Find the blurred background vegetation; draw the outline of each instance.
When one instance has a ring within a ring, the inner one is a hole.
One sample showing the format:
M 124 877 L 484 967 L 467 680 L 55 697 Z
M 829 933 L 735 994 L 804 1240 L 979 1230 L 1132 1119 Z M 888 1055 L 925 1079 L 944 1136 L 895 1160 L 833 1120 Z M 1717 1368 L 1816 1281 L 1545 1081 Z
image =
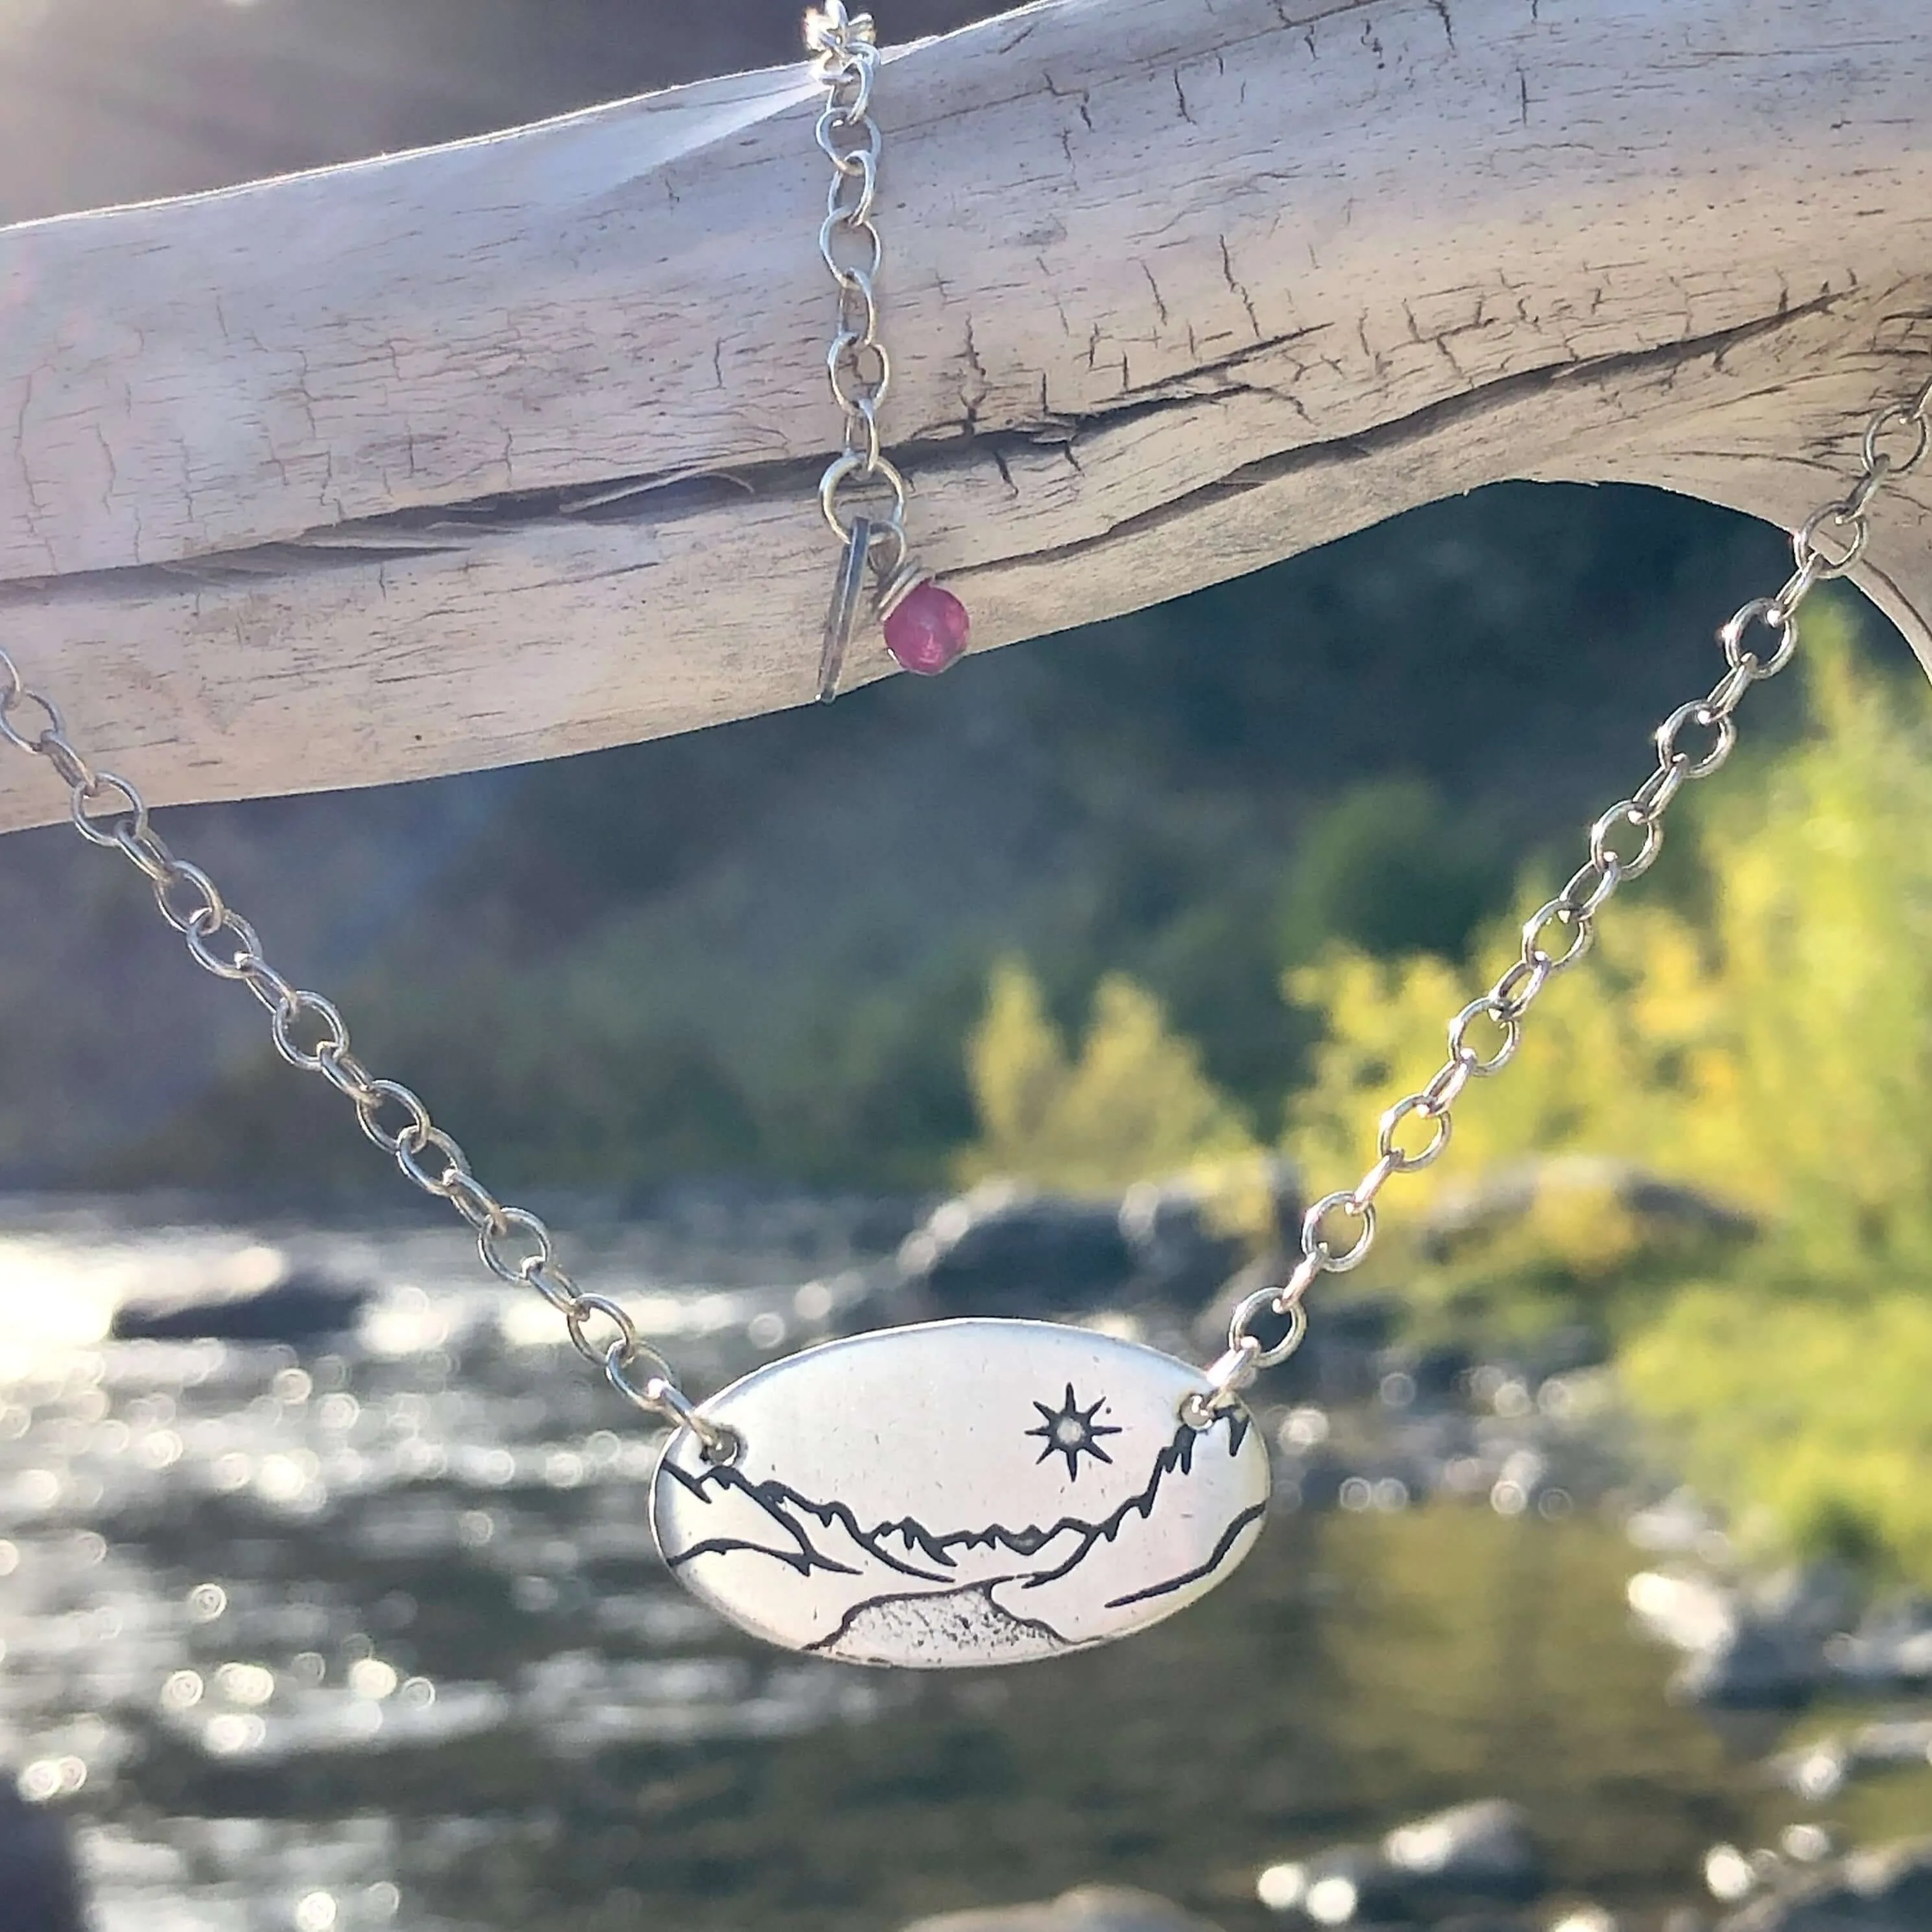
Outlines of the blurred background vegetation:
M 1784 574 L 1775 533 L 1654 492 L 1508 485 L 1431 508 L 1178 604 L 968 662 L 936 685 L 897 680 L 815 710 L 531 769 L 427 786 L 174 813 L 168 836 L 215 871 L 302 981 L 340 992 L 367 1058 L 425 1091 L 486 1173 L 634 1199 L 678 1175 L 919 1193 L 998 1172 L 1079 1191 L 1282 1149 L 1324 1189 L 1360 1172 L 1381 1106 L 1440 1062 L 1444 1024 L 1508 945 L 1513 920 L 1574 867 L 1583 825 L 1643 775 L 1654 720 L 1714 675 L 1714 624 Z M 1930 1382 L 1932 761 L 1923 679 L 1892 634 L 1844 602 L 1808 626 L 1802 667 L 1748 703 L 1744 746 L 1718 783 L 1685 798 L 1660 866 L 1612 908 L 1598 952 L 1545 995 L 1509 1076 L 1470 1091 L 1450 1159 L 1392 1195 L 1382 1250 L 1346 1292 L 1399 1294 L 1417 1330 L 1516 1338 L 1581 1322 L 1613 1343 L 1634 1396 L 1676 1432 L 1688 1466 L 1762 1532 L 1931 1579 Z M 722 68 L 791 57 L 792 11 L 721 4 L 669 48 L 640 9 L 596 4 L 244 9 L 75 0 L 26 10 L 0 113 L 7 214 L 188 188 L 460 134 Z M 380 1198 L 392 1184 L 331 1095 L 273 1060 L 248 1004 L 191 972 L 131 881 L 52 830 L 0 844 L 1 1184 L 16 1187 L 214 1186 Z M 985 8 L 905 0 L 895 34 L 955 25 Z M 170 82 L 130 93 L 106 82 L 138 69 Z
M 1380 1108 L 1441 1064 L 1445 1022 L 1513 949 L 1514 924 L 1570 869 L 1588 818 L 1646 770 L 1645 730 L 1678 694 L 1709 682 L 1711 617 L 1774 568 L 1774 538 L 1656 494 L 1516 489 L 1441 506 L 1186 603 L 795 715 L 517 772 L 306 804 L 294 845 L 327 849 L 326 892 L 308 889 L 273 806 L 194 812 L 252 886 L 320 920 L 310 958 L 337 966 L 364 1052 L 429 1094 L 486 1172 L 638 1200 L 677 1175 L 904 1192 L 1003 1174 L 1088 1194 L 1190 1168 L 1236 1173 L 1278 1150 L 1321 1189 L 1362 1171 Z M 1337 1292 L 1399 1295 L 1414 1335 L 1514 1345 L 1580 1323 L 1614 1346 L 1632 1395 L 1672 1430 L 1689 1470 L 1746 1510 L 1745 1533 L 1932 1580 L 1931 1424 L 1922 1392 L 1932 1380 L 1932 742 L 1920 674 L 1892 634 L 1846 601 L 1812 605 L 1799 664 L 1753 697 L 1743 746 L 1719 781 L 1680 802 L 1664 860 L 1613 904 L 1593 953 L 1544 995 L 1508 1075 L 1468 1092 L 1450 1158 L 1392 1190 L 1378 1254 Z M 68 966 L 0 985 L 0 1025 L 85 1100 L 49 1124 L 44 1090 L 16 1084 L 0 1106 L 0 1138 L 22 1182 L 381 1192 L 388 1180 L 326 1092 L 294 1080 L 247 1028 L 202 1072 L 196 1023 L 168 1016 L 205 993 L 148 928 L 139 898 L 38 834 L 0 851 L 17 892 L 37 884 Z M 140 986 L 116 997 L 169 1047 L 144 1069 L 122 1063 L 70 957 L 77 934 Z M 352 948 L 323 937 L 345 904 L 360 923 Z
M 1690 795 L 1672 823 L 1675 866 L 1601 920 L 1598 944 L 1536 1008 L 1505 1076 L 1474 1085 L 1458 1108 L 1453 1154 L 1388 1196 L 1387 1235 L 1348 1290 L 1399 1293 L 1417 1330 L 1505 1343 L 1581 1323 L 1607 1332 L 1634 1396 L 1672 1428 L 1694 1474 L 1748 1508 L 1744 1534 L 1931 1579 L 1932 1298 L 1932 740 L 1919 674 L 1859 650 L 1857 612 L 1840 602 L 1808 614 L 1794 730 L 1739 755 L 1724 784 Z M 1443 1063 L 1444 1023 L 1517 950 L 1516 926 L 1562 876 L 1539 854 L 1516 876 L 1507 912 L 1448 921 L 1439 909 L 1462 880 L 1415 876 L 1418 850 L 1403 833 L 1446 817 L 1424 794 L 1356 787 L 1321 819 L 1283 890 L 1304 911 L 1282 988 L 1306 1043 L 1284 1093 L 1283 1145 L 1319 1188 L 1342 1185 L 1372 1162 L 1377 1115 Z M 1102 980 L 1077 1055 L 1055 1034 L 1024 966 L 1000 968 L 970 1058 L 983 1137 L 972 1159 L 1078 1185 L 1181 1166 L 1183 1123 L 1198 1162 L 1224 1163 L 1255 1118 L 1204 1072 L 1204 1053 L 1165 1022 L 1158 999 L 1124 975 Z M 1306 919 L 1330 838 L 1386 824 L 1387 844 L 1360 846 L 1346 874 L 1382 912 Z

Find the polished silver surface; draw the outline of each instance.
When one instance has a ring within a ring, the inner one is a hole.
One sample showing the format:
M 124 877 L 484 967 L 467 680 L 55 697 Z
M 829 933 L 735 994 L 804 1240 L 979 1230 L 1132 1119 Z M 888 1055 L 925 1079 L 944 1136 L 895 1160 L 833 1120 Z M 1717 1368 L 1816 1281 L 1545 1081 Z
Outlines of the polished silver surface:
M 823 635 L 818 696 L 822 703 L 836 698 L 845 658 L 855 630 L 862 604 L 870 541 L 870 522 L 866 517 L 854 518 L 841 560 Z
M 668 1566 L 700 1598 L 754 1634 L 786 1647 L 863 1664 L 934 1669 L 1022 1661 L 1084 1648 L 1162 1620 L 1212 1588 L 1241 1562 L 1258 1534 L 1270 1490 L 1268 1455 L 1244 1410 L 1232 1405 L 1198 1430 L 1180 1415 L 1182 1403 L 1204 1386 L 1198 1371 L 1158 1352 L 1084 1328 L 1012 1320 L 970 1319 L 880 1330 L 816 1347 L 760 1369 L 703 1405 L 701 1414 L 742 1445 L 728 1466 L 707 1460 L 703 1444 L 682 1430 L 668 1444 L 652 1486 L 652 1527 Z

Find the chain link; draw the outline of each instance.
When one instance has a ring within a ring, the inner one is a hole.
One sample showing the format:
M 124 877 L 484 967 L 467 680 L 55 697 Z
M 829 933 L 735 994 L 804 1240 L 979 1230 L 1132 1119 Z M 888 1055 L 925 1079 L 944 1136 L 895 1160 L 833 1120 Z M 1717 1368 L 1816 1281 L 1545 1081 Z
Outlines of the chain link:
M 1381 1117 L 1376 1160 L 1353 1189 L 1327 1195 L 1306 1212 L 1300 1233 L 1301 1256 L 1285 1284 L 1246 1294 L 1231 1312 L 1228 1350 L 1203 1371 L 1204 1386 L 1182 1402 L 1181 1414 L 1192 1427 L 1206 1429 L 1262 1370 L 1292 1354 L 1306 1332 L 1304 1298 L 1321 1274 L 1346 1272 L 1366 1260 L 1376 1235 L 1375 1201 L 1389 1179 L 1430 1166 L 1448 1146 L 1453 1107 L 1468 1081 L 1498 1072 L 1517 1052 L 1525 1016 L 1550 980 L 1580 962 L 1594 940 L 1596 918 L 1619 887 L 1648 870 L 1662 849 L 1664 814 L 1684 785 L 1713 775 L 1728 758 L 1736 742 L 1736 712 L 1749 688 L 1781 672 L 1798 647 L 1797 610 L 1816 584 L 1844 575 L 1864 555 L 1870 538 L 1869 507 L 1888 484 L 1918 469 L 1932 454 L 1932 380 L 1907 400 L 1888 402 L 1870 419 L 1859 445 L 1859 473 L 1848 492 L 1808 516 L 1792 539 L 1795 571 L 1777 593 L 1744 604 L 1718 632 L 1727 668 L 1706 697 L 1680 705 L 1655 730 L 1656 769 L 1589 828 L 1588 862 L 1522 926 L 1520 952 L 1490 987 L 1450 1023 L 1448 1060 L 1420 1090 L 1401 1098 Z M 1397 1144 L 1397 1131 L 1412 1118 L 1430 1129 L 1427 1142 L 1408 1151 Z M 1253 1326 L 1264 1317 L 1288 1321 L 1287 1331 L 1271 1346 L 1264 1346 Z M 1471 1030 L 1485 1021 L 1496 1032 L 1489 1048 L 1469 1039 Z M 1637 850 L 1627 856 L 1618 850 L 1619 833 L 1642 833 Z M 1766 635 L 1760 649 L 1746 644 L 1760 627 Z
M 930 575 L 911 556 L 904 526 L 908 490 L 904 475 L 883 450 L 879 419 L 892 383 L 892 362 L 880 334 L 878 281 L 884 262 L 884 240 L 873 218 L 884 137 L 870 111 L 879 59 L 875 26 L 870 14 L 850 12 L 844 0 L 823 0 L 806 14 L 803 34 L 814 75 L 826 91 L 815 140 L 832 167 L 819 236 L 820 253 L 837 289 L 837 320 L 825 362 L 832 397 L 844 420 L 842 447 L 821 476 L 819 494 L 821 514 L 844 554 L 828 617 L 818 689 L 822 700 L 836 695 L 846 651 L 860 617 L 861 586 L 868 571 L 877 585 L 871 614 L 882 622 Z
M 884 240 L 873 220 L 883 136 L 869 112 L 878 58 L 875 27 L 869 14 L 850 13 L 843 0 L 826 0 L 806 16 L 804 30 L 813 74 L 826 90 L 826 100 L 817 122 L 816 140 L 833 170 L 818 241 L 820 254 L 838 291 L 838 323 L 825 362 L 832 398 L 844 418 L 842 448 L 820 480 L 820 506 L 829 528 L 842 544 L 850 541 L 854 516 L 866 515 L 872 544 L 886 547 L 873 561 L 883 572 L 896 572 L 905 560 L 904 480 L 880 449 L 878 416 L 890 391 L 892 365 L 880 335 L 877 281 L 884 260 Z
M 1397 1100 L 1381 1118 L 1376 1161 L 1353 1188 L 1324 1196 L 1304 1216 L 1300 1258 L 1284 1284 L 1246 1295 L 1231 1313 L 1228 1350 L 1204 1371 L 1204 1386 L 1182 1402 L 1184 1418 L 1203 1430 L 1266 1368 L 1293 1354 L 1307 1331 L 1304 1298 L 1321 1274 L 1350 1271 L 1367 1258 L 1377 1233 L 1375 1202 L 1389 1179 L 1429 1166 L 1448 1149 L 1453 1108 L 1469 1081 L 1498 1072 L 1519 1050 L 1523 1018 L 1551 980 L 1580 962 L 1594 941 L 1595 918 L 1622 884 L 1646 872 L 1661 852 L 1664 814 L 1684 784 L 1713 775 L 1735 748 L 1736 710 L 1749 688 L 1781 672 L 1798 647 L 1798 609 L 1817 584 L 1845 575 L 1864 555 L 1871 504 L 1888 482 L 1917 470 L 1932 453 L 1932 380 L 1906 400 L 1886 404 L 1864 429 L 1858 477 L 1846 494 L 1814 510 L 1792 536 L 1794 572 L 1775 595 L 1747 602 L 1718 630 L 1727 668 L 1706 697 L 1680 705 L 1655 731 L 1656 768 L 1589 828 L 1588 862 L 1522 926 L 1519 956 L 1449 1024 L 1449 1058 L 1420 1089 Z M 274 1048 L 292 1066 L 319 1075 L 352 1103 L 361 1130 L 420 1190 L 446 1200 L 476 1232 L 482 1264 L 503 1281 L 533 1288 L 563 1316 L 571 1343 L 632 1403 L 692 1429 L 714 1461 L 735 1460 L 743 1445 L 735 1432 L 700 1414 L 618 1303 L 578 1289 L 555 1259 L 550 1231 L 533 1213 L 498 1202 L 412 1090 L 371 1072 L 352 1052 L 344 1016 L 322 995 L 296 987 L 267 962 L 253 926 L 228 907 L 212 878 L 170 850 L 130 782 L 91 766 L 71 740 L 58 706 L 25 684 L 11 656 L 0 648 L 0 743 L 44 759 L 69 789 L 71 823 L 90 844 L 118 850 L 148 880 L 159 910 L 203 970 L 245 986 L 269 1013 Z M 816 138 L 834 169 L 819 244 L 839 291 L 838 326 L 826 360 L 832 392 L 846 419 L 843 446 L 820 481 L 821 510 L 841 544 L 887 538 L 890 550 L 869 560 L 884 580 L 882 607 L 922 578 L 906 554 L 904 478 L 880 450 L 877 415 L 890 386 L 891 362 L 878 334 L 878 277 L 884 246 L 872 218 L 882 140 L 868 110 L 878 59 L 872 20 L 826 0 L 805 21 L 814 72 L 828 91 Z M 890 506 L 840 514 L 847 485 L 886 492 Z M 1396 1136 L 1412 1115 L 1431 1130 L 1421 1146 L 1404 1150 Z M 1252 1329 L 1264 1315 L 1287 1322 L 1283 1335 L 1265 1346 Z M 1619 853 L 1616 837 L 1625 827 L 1642 834 L 1634 855 Z M 1483 1021 L 1496 1030 L 1487 1052 L 1468 1036 Z M 307 1046 L 294 1030 L 301 1022 L 320 1023 L 321 1037 Z M 585 1334 L 594 1318 L 615 1331 L 600 1346 Z M 1690 730 L 1709 734 L 1696 753 L 1678 742 Z M 1767 652 L 1746 646 L 1755 626 L 1768 633 Z M 381 1124 L 386 1106 L 407 1116 L 393 1131 Z M 518 1234 L 528 1251 L 512 1256 L 504 1244 Z M 1555 928 L 1564 935 L 1556 951 L 1544 944 Z M 1883 446 L 1888 439 L 1910 440 L 1898 454 Z
M 0 648 L 0 742 L 45 760 L 69 788 L 73 825 L 92 844 L 120 850 L 148 880 L 163 917 L 183 938 L 192 959 L 211 975 L 244 984 L 269 1013 L 272 1040 L 278 1054 L 295 1068 L 318 1075 L 352 1102 L 364 1135 L 391 1156 L 405 1178 L 424 1192 L 447 1201 L 475 1232 L 482 1264 L 502 1281 L 535 1288 L 564 1318 L 568 1339 L 633 1404 L 691 1429 L 713 1462 L 734 1461 L 743 1447 L 736 1432 L 702 1415 L 680 1389 L 668 1362 L 643 1340 L 620 1304 L 578 1290 L 555 1262 L 553 1237 L 545 1223 L 530 1210 L 501 1204 L 475 1176 L 460 1148 L 434 1122 L 424 1102 L 406 1086 L 373 1075 L 351 1050 L 348 1025 L 339 1010 L 322 994 L 296 987 L 266 961 L 254 926 L 227 905 L 214 881 L 194 864 L 176 857 L 152 826 L 142 796 L 129 780 L 92 767 L 70 740 L 60 710 L 24 683 L 12 656 Z M 615 1332 L 602 1345 L 586 1337 L 588 1323 L 601 1317 Z M 386 1107 L 407 1116 L 393 1131 L 381 1124 Z

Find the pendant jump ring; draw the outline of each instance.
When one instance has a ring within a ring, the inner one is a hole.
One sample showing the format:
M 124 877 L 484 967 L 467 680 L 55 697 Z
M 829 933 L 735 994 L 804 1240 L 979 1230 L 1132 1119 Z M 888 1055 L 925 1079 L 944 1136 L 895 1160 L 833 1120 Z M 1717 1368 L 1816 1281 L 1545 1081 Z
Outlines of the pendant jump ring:
M 1198 1433 L 1211 1428 L 1238 1398 L 1239 1393 L 1252 1382 L 1258 1373 L 1261 1353 L 1259 1344 L 1250 1336 L 1238 1347 L 1229 1349 L 1202 1372 L 1207 1386 L 1185 1394 L 1177 1408 L 1183 1422 Z
M 604 1373 L 613 1387 L 635 1406 L 669 1418 L 676 1426 L 688 1430 L 699 1442 L 705 1460 L 716 1466 L 734 1464 L 743 1454 L 744 1442 L 740 1431 L 706 1417 L 676 1384 L 668 1362 L 647 1344 L 638 1343 L 636 1352 L 656 1365 L 640 1387 L 621 1354 L 622 1342 L 613 1341 L 604 1359 Z
M 902 526 L 891 521 L 873 526 L 868 558 L 877 578 L 884 580 L 876 605 L 876 614 L 882 620 L 910 590 L 930 579 L 930 574 L 913 563 L 908 556 L 908 544 Z
M 868 467 L 861 454 L 848 451 L 833 460 L 822 477 L 819 490 L 821 511 L 828 527 L 842 543 L 850 542 L 850 530 L 838 518 L 838 492 L 848 479 L 862 474 L 868 482 L 874 478 L 882 478 L 892 498 L 892 526 L 902 524 L 908 498 L 905 479 L 890 458 L 882 455 Z

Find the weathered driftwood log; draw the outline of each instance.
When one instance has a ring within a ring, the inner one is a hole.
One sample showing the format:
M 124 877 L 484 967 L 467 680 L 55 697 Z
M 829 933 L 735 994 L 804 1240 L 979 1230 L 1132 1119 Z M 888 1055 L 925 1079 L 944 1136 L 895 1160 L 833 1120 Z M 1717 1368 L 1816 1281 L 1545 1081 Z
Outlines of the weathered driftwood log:
M 1264 564 L 1425 501 L 1500 478 L 1644 480 L 1792 524 L 1836 486 L 1868 410 L 1932 365 L 1932 38 L 1917 0 L 1051 0 L 890 57 L 879 101 L 889 140 L 881 203 L 895 380 L 887 436 L 914 479 L 918 547 L 968 597 L 982 647 L 1131 608 Z M 814 242 L 825 183 L 802 68 L 706 82 L 502 136 L 189 200 L 60 219 L 0 232 L 0 626 L 26 669 L 65 700 L 77 736 L 161 801 L 370 783 L 584 749 L 807 700 L 832 560 L 813 488 L 838 427 L 822 374 L 831 301 Z M 1932 467 L 1886 502 L 1861 582 L 1932 658 Z M 22 760 L 0 768 L 0 827 L 56 816 L 60 791 Z

